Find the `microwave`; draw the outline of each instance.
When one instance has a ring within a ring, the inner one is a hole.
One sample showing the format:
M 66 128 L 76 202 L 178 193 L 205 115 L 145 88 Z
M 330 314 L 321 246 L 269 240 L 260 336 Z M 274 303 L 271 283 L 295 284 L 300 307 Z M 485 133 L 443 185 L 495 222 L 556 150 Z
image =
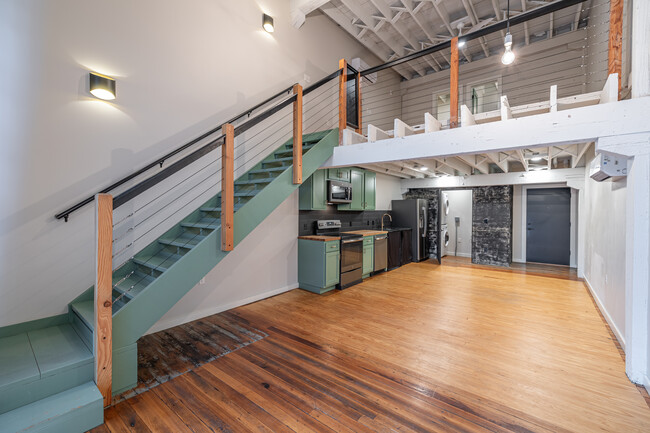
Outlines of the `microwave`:
M 351 183 L 332 180 L 328 180 L 328 203 L 352 203 L 352 185 Z

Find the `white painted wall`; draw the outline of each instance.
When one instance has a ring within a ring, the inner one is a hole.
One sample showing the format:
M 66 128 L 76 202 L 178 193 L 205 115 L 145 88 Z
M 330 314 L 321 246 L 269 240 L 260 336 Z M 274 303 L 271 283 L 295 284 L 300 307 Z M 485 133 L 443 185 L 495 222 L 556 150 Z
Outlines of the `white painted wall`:
M 316 13 L 299 30 L 291 26 L 289 2 L 280 0 L 241 0 L 234 2 L 203 0 L 176 2 L 114 0 L 109 4 L 79 0 L 48 2 L 33 0 L 7 0 L 0 2 L 0 67 L 4 74 L 0 84 L 0 200 L 0 327 L 65 312 L 67 303 L 94 283 L 94 230 L 92 205 L 74 214 L 67 224 L 52 218 L 55 213 L 138 168 L 277 91 L 308 76 L 312 83 L 338 68 L 338 58 L 360 57 L 370 65 L 378 62 L 360 44 L 325 17 Z M 87 93 L 87 74 L 91 69 L 117 78 L 117 98 L 112 104 L 96 100 Z M 272 36 L 261 30 L 262 10 L 275 17 L 275 32 Z M 273 280 L 259 292 L 287 287 L 294 279 Z M 176 310 L 173 318 L 192 315 L 189 310 Z M 215 299 L 213 305 L 231 302 L 234 298 Z M 194 308 L 193 302 L 186 301 L 185 308 Z M 241 299 L 252 296 L 248 290 Z
M 447 219 L 448 230 L 450 238 L 449 244 L 447 248 L 447 255 L 456 255 L 462 257 L 471 257 L 472 210 L 472 190 L 442 190 L 448 195 L 449 203 L 449 213 Z M 458 231 L 458 250 L 455 249 L 456 231 Z M 460 217 L 460 224 L 457 226 L 455 222 L 455 217 Z
M 391 204 L 392 200 L 402 200 L 401 179 L 393 176 L 377 173 L 376 176 L 376 210 L 391 210 Z
M 584 278 L 601 310 L 623 347 L 625 347 L 625 301 L 626 235 L 626 179 L 615 181 L 596 182 L 589 178 L 587 169 L 585 174 L 584 203 L 584 214 L 586 229 L 584 239 Z M 588 160 L 593 158 L 592 152 Z

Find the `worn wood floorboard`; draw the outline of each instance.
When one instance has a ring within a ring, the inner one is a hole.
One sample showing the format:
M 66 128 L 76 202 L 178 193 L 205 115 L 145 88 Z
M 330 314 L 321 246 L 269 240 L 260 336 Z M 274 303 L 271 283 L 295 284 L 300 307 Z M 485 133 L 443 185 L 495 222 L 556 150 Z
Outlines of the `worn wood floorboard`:
M 95 431 L 287 432 L 650 432 L 650 410 L 641 392 L 625 377 L 624 360 L 582 281 L 576 281 L 568 270 L 532 264 L 507 270 L 473 265 L 463 260 L 449 260 L 442 267 L 430 261 L 413 264 L 371 278 L 354 287 L 322 297 L 299 289 L 219 314 L 215 319 L 151 338 L 149 351 L 157 344 L 168 347 L 170 336 L 184 341 L 172 348 L 182 357 L 189 339 L 199 339 L 187 353 L 199 348 L 230 348 L 222 339 L 224 332 L 209 333 L 215 326 L 242 337 L 247 331 L 268 336 L 220 357 L 107 410 L 105 426 Z

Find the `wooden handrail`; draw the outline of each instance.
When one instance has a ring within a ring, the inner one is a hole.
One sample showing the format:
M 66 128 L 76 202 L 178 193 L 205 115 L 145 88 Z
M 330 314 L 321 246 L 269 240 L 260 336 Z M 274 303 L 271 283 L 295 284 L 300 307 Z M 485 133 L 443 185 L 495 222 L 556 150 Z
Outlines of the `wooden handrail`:
M 346 95 L 347 61 L 344 59 L 339 59 L 339 69 L 341 70 L 341 74 L 339 77 L 339 122 L 338 126 L 339 130 L 339 145 L 342 143 L 343 133 L 347 126 L 347 99 Z
M 296 95 L 296 99 L 293 105 L 293 184 L 301 184 L 303 179 L 302 174 L 302 165 L 303 129 L 303 90 L 301 85 L 295 84 L 292 92 Z
M 234 247 L 234 128 L 232 124 L 225 124 L 222 129 L 222 133 L 225 137 L 222 147 L 222 153 L 221 158 L 222 162 L 221 179 L 221 247 L 222 251 L 232 251 Z
M 459 106 L 458 108 L 459 94 L 458 82 L 459 76 L 459 67 L 458 44 L 458 37 L 454 37 L 451 41 L 450 79 L 450 128 L 454 128 L 458 127 L 458 118 Z
M 103 397 L 105 407 L 111 405 L 112 393 L 112 250 L 113 228 L 112 220 L 113 212 L 113 197 L 109 194 L 97 194 L 95 198 L 96 208 L 96 274 L 94 290 L 95 308 L 93 337 L 94 341 L 95 375 L 95 382 Z

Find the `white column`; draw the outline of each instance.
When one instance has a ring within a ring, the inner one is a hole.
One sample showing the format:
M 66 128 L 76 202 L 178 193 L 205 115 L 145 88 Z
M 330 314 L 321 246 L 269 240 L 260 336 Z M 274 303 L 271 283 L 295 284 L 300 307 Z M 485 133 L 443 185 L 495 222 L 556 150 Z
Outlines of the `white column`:
M 625 286 L 626 306 L 625 324 L 626 356 L 626 372 L 631 381 L 650 387 L 648 376 L 650 367 L 648 352 L 649 303 L 650 281 L 649 277 L 650 257 L 650 153 L 636 155 L 630 160 L 626 196 L 626 282 Z

